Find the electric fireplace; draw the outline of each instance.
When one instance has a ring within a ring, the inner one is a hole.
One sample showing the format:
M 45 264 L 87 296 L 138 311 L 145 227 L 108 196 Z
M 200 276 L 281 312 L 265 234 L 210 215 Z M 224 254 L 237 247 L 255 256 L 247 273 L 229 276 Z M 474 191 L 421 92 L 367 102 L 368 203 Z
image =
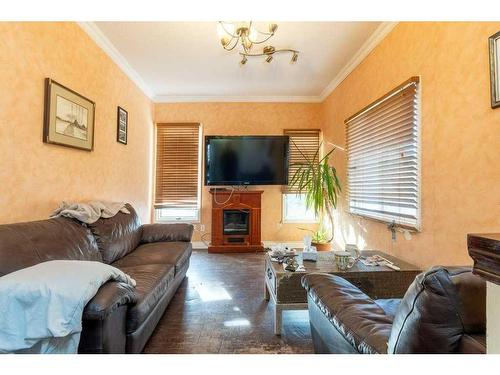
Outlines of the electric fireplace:
M 213 189 L 209 191 L 212 195 L 212 217 L 211 240 L 207 250 L 211 253 L 226 253 L 263 251 L 264 249 L 261 239 L 261 200 L 262 190 L 247 190 Z
M 229 209 L 223 209 L 223 231 L 224 235 L 249 235 L 249 216 L 250 214 L 248 209 L 241 209 L 237 210 Z

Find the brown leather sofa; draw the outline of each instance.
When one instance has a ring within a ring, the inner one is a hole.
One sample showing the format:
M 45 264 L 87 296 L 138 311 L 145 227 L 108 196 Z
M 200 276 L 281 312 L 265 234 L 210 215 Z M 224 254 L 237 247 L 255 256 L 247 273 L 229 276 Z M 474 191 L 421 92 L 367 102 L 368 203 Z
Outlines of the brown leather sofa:
M 302 284 L 308 293 L 308 305 L 311 329 L 315 352 L 320 353 L 469 353 L 479 354 L 486 352 L 485 332 L 486 312 L 486 288 L 485 281 L 472 273 L 470 268 L 454 268 L 434 267 L 418 276 L 409 288 L 403 299 L 381 300 L 373 300 L 343 278 L 334 275 L 320 274 L 310 274 L 303 277 Z
M 98 261 L 113 265 L 128 274 L 137 281 L 136 287 L 132 288 L 118 282 L 110 281 L 103 285 L 92 300 L 86 305 L 83 315 L 83 327 L 79 348 L 79 353 L 140 353 L 164 312 L 167 306 L 186 274 L 192 249 L 190 242 L 194 226 L 186 224 L 150 224 L 142 225 L 133 207 L 127 204 L 130 214 L 119 213 L 110 219 L 100 219 L 95 223 L 88 226 L 69 218 L 57 218 L 32 222 L 0 225 L 0 276 L 46 261 L 62 259 Z

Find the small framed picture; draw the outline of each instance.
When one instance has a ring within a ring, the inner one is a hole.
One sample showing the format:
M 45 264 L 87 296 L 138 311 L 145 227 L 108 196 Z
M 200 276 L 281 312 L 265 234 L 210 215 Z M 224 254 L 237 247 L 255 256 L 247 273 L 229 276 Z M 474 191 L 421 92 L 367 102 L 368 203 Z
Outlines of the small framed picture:
M 128 127 L 128 112 L 124 109 L 119 106 L 118 105 L 117 114 L 117 140 L 118 142 L 126 145 L 127 143 Z
M 94 127 L 95 103 L 72 90 L 46 77 L 45 82 L 44 130 L 43 128 L 43 142 L 92 151 L 94 142 Z
M 490 65 L 491 94 L 491 107 L 494 108 L 500 107 L 500 31 L 493 35 L 489 39 Z

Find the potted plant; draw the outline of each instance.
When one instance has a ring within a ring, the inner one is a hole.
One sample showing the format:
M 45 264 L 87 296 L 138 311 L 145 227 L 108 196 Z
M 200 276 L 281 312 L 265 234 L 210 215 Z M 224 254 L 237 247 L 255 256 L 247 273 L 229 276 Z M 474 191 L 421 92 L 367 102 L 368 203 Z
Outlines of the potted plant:
M 315 247 L 318 251 L 328 251 L 331 249 L 331 245 L 328 241 L 328 235 L 327 231 L 323 228 L 319 228 L 319 229 L 315 231 L 310 229 L 304 228 L 298 228 L 298 229 L 310 232 L 312 233 L 311 239 L 312 239 L 311 245 Z
M 291 164 L 297 169 L 291 179 L 290 186 L 294 187 L 298 194 L 305 194 L 306 206 L 309 209 L 313 209 L 315 214 L 320 218 L 320 229 L 313 233 L 313 245 L 320 251 L 330 250 L 333 237 L 333 220 L 332 209 L 336 208 L 341 188 L 340 182 L 335 167 L 329 165 L 329 158 L 335 149 L 334 147 L 319 160 L 319 154 L 321 147 L 321 143 L 311 160 L 297 148 L 305 161 Z M 329 235 L 325 228 L 324 221 L 325 217 L 329 220 L 331 232 Z

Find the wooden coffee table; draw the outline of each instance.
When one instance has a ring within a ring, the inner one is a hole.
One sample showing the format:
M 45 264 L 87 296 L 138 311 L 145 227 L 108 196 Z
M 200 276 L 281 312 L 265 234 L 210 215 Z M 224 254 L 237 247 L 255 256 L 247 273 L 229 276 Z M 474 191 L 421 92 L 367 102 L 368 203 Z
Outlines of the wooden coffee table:
M 301 278 L 307 273 L 326 273 L 341 276 L 356 286 L 373 299 L 402 298 L 410 285 L 421 271 L 418 267 L 379 251 L 362 251 L 362 256 L 380 255 L 389 260 L 402 270 L 397 271 L 385 266 L 366 266 L 359 261 L 349 270 L 342 271 L 337 268 L 334 259 L 334 252 L 319 252 L 317 262 L 303 261 L 301 251 L 297 251 L 298 255 L 297 260 L 300 264 L 304 264 L 305 272 L 292 272 L 284 270 L 282 264 L 272 262 L 268 253 L 266 253 L 265 270 L 265 300 L 273 299 L 274 305 L 274 331 L 276 335 L 281 335 L 282 315 L 282 310 L 296 310 L 307 309 L 307 294 L 301 283 Z

